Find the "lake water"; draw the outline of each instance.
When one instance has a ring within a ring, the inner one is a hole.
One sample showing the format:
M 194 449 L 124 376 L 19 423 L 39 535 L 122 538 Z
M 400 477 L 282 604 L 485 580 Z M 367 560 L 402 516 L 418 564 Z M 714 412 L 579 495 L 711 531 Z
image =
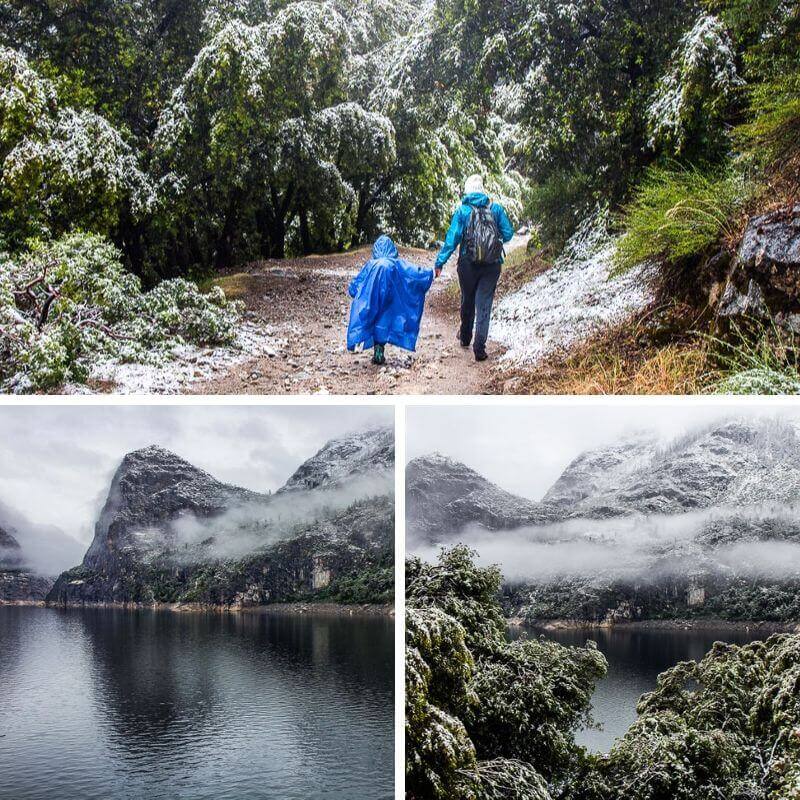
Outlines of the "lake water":
M 321 798 L 383 800 L 393 797 L 393 620 L 382 618 L 251 614 L 235 615 L 177 614 L 166 611 L 70 610 L 0 607 L 0 797 L 21 800 L 76 798 L 83 800 L 317 800 Z
M 634 630 L 618 626 L 610 629 L 581 629 L 547 630 L 529 627 L 511 629 L 512 639 L 522 636 L 535 637 L 541 635 L 567 646 L 583 646 L 587 640 L 594 640 L 609 662 L 608 674 L 598 685 L 592 701 L 594 719 L 603 726 L 601 730 L 581 730 L 576 737 L 578 743 L 595 752 L 608 752 L 616 738 L 624 734 L 636 718 L 636 706 L 641 695 L 654 689 L 658 675 L 681 661 L 703 659 L 717 640 L 740 645 L 762 639 L 771 634 L 743 629 L 662 629 Z

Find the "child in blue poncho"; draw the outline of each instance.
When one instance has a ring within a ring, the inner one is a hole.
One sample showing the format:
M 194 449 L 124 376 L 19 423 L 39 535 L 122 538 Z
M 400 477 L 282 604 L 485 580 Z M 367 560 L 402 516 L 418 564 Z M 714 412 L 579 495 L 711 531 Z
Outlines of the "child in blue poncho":
M 372 256 L 349 286 L 349 294 L 352 299 L 347 337 L 347 349 L 353 353 L 360 344 L 365 349 L 374 347 L 373 364 L 385 364 L 385 345 L 390 344 L 415 352 L 424 307 L 425 297 L 434 279 L 433 269 L 424 269 L 401 259 L 393 241 L 384 234 L 374 245 Z

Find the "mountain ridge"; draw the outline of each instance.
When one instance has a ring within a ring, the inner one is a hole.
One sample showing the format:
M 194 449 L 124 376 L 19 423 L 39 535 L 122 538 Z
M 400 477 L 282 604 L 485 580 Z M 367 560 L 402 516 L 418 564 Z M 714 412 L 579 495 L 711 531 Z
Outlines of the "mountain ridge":
M 726 419 L 661 446 L 655 436 L 640 436 L 583 452 L 567 466 L 530 517 L 517 525 L 518 500 L 470 470 L 470 483 L 458 483 L 467 468 L 437 455 L 436 466 L 457 476 L 439 475 L 439 482 L 448 489 L 438 496 L 435 481 L 426 482 L 424 504 L 418 502 L 418 465 L 410 464 L 412 475 L 407 501 L 410 546 L 464 542 L 508 563 L 504 600 L 509 615 L 532 619 L 566 619 L 593 622 L 695 616 L 773 620 L 800 619 L 800 564 L 793 548 L 800 545 L 800 523 L 795 521 L 800 506 L 800 443 L 795 426 L 776 420 Z M 495 499 L 490 523 L 506 521 L 505 525 L 487 524 L 484 509 L 471 501 L 475 485 Z M 437 510 L 425 523 L 419 521 L 429 508 Z M 463 494 L 454 497 L 453 487 L 460 487 Z

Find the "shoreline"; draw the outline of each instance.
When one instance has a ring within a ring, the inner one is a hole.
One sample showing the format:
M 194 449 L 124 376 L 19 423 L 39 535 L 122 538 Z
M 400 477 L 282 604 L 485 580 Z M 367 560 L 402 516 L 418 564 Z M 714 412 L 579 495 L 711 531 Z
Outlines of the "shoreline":
M 259 614 L 280 616 L 301 615 L 306 614 L 333 617 L 384 617 L 394 619 L 396 610 L 392 604 L 347 604 L 323 602 L 289 602 L 245 607 L 216 605 L 197 603 L 133 603 L 111 602 L 79 603 L 48 603 L 44 601 L 27 600 L 13 601 L 0 600 L 0 607 L 35 607 L 61 609 L 77 609 L 84 608 L 95 609 L 167 611 L 172 613 L 193 614 L 202 613 L 225 614 Z
M 508 627 L 527 628 L 545 631 L 572 630 L 619 630 L 638 631 L 661 630 L 729 630 L 762 631 L 766 633 L 800 633 L 800 621 L 778 622 L 746 620 L 732 620 L 709 618 L 697 619 L 655 620 L 640 620 L 605 622 L 597 622 L 565 619 L 532 621 L 517 617 L 506 619 Z

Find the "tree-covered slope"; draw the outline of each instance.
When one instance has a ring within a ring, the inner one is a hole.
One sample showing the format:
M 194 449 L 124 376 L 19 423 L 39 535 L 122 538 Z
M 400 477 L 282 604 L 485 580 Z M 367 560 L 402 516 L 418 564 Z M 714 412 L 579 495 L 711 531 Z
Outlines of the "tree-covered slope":
M 544 639 L 505 641 L 501 612 L 493 598 L 502 578 L 497 571 L 477 569 L 468 550 L 453 548 L 432 565 L 413 560 L 407 562 L 409 619 L 406 640 L 406 787 L 409 800 L 451 799 L 494 800 L 667 800 L 719 797 L 754 800 L 793 800 L 800 786 L 800 694 L 800 635 L 782 635 L 739 647 L 718 642 L 702 660 L 679 663 L 659 676 L 654 688 L 639 700 L 636 721 L 607 754 L 591 754 L 574 744 L 575 725 L 588 714 L 594 683 L 605 674 L 605 659 L 591 644 L 585 649 L 567 648 Z

